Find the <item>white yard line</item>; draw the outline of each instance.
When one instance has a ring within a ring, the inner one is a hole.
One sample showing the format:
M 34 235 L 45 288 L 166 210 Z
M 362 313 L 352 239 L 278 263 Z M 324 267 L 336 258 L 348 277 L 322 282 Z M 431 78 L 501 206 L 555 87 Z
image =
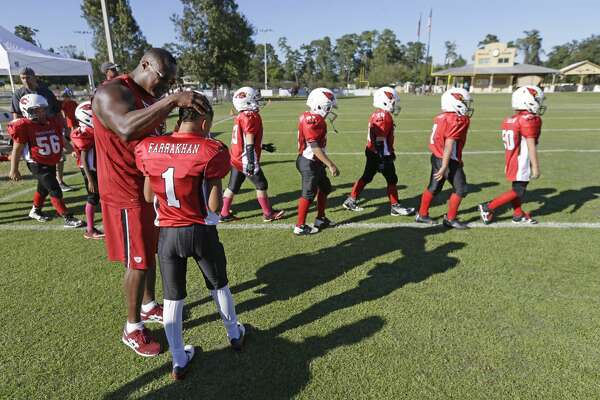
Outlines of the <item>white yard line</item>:
M 559 222 L 540 222 L 535 225 L 521 225 L 510 222 L 500 222 L 489 225 L 484 225 L 481 223 L 477 222 L 468 224 L 469 228 L 502 229 L 540 229 L 544 228 L 559 229 L 572 229 L 576 228 L 591 229 L 600 229 L 600 223 L 581 223 Z M 341 224 L 329 229 L 355 229 L 372 230 L 398 228 L 405 228 L 426 229 L 434 226 L 410 222 L 402 223 L 351 223 Z M 292 230 L 294 224 L 273 223 L 275 224 L 263 223 L 232 223 L 219 225 L 218 230 Z M 0 231 L 52 231 L 73 232 L 73 229 L 66 229 L 59 225 L 49 224 L 41 224 L 37 225 L 25 224 L 6 224 L 0 226 Z M 75 232 L 84 232 L 80 229 Z M 103 229 L 100 225 L 98 228 Z
M 600 153 L 600 149 L 540 149 L 537 153 Z M 466 155 L 501 154 L 506 152 L 502 150 L 481 150 L 477 151 L 464 151 L 463 154 Z M 351 156 L 364 155 L 364 151 L 362 152 L 327 152 L 328 155 L 341 156 Z M 395 155 L 430 155 L 430 152 L 423 151 L 421 152 L 396 152 Z M 264 155 L 271 156 L 295 156 L 299 153 L 292 153 L 276 152 L 274 153 L 263 153 Z
M 34 186 L 23 189 L 19 191 L 8 194 L 0 198 L 0 203 L 9 201 L 22 195 L 35 191 L 37 188 L 37 180 L 31 180 Z M 75 172 L 64 173 L 64 181 L 70 180 L 71 176 L 81 176 L 79 171 Z
M 544 128 L 542 133 L 551 132 L 600 132 L 600 128 L 567 128 L 563 129 L 557 128 Z M 268 131 L 267 129 L 265 136 L 276 135 L 282 135 L 286 136 L 293 135 L 297 135 L 297 131 L 292 130 L 288 131 Z M 404 133 L 431 133 L 430 130 L 424 129 L 415 129 L 411 130 L 397 129 L 395 133 L 396 135 L 400 135 Z M 340 134 L 360 134 L 364 133 L 366 137 L 367 130 L 366 128 L 362 130 L 346 130 L 340 129 Z M 470 129 L 469 133 L 497 132 L 501 131 L 498 129 Z

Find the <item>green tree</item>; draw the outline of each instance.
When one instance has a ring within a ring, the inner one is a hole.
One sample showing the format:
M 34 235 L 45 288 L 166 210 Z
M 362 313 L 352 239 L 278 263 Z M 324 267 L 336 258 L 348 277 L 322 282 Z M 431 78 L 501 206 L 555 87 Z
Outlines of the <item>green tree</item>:
M 250 60 L 256 49 L 252 36 L 254 32 L 253 28 L 244 15 L 238 11 L 238 6 L 234 0 L 182 0 L 183 6 L 183 11 L 181 15 L 174 14 L 171 19 L 175 26 L 177 35 L 178 43 L 170 45 L 181 59 L 182 68 L 189 74 L 202 81 L 210 82 L 214 89 L 220 85 L 230 86 L 235 82 L 240 82 L 248 78 Z
M 487 34 L 482 40 L 478 42 L 478 47 L 481 47 L 491 43 L 500 42 L 500 40 L 498 36 L 494 34 Z
M 461 67 L 467 64 L 467 61 L 460 55 L 458 55 L 458 56 L 449 66 L 453 68 L 457 67 Z
M 538 30 L 534 29 L 529 31 L 524 31 L 525 37 L 517 40 L 516 43 L 518 47 L 523 53 L 523 63 L 537 65 L 541 65 L 540 56 L 542 52 L 542 39 Z
M 356 57 L 359 45 L 359 38 L 357 34 L 345 34 L 336 40 L 335 51 L 337 65 L 338 65 L 340 74 L 343 75 L 343 79 L 348 85 L 351 81 L 352 77 L 354 77 L 358 68 L 359 62 Z
M 378 65 L 396 63 L 402 61 L 404 55 L 402 47 L 394 32 L 389 29 L 385 29 L 377 36 L 376 45 L 373 51 L 373 62 Z
M 250 62 L 250 82 L 253 87 L 263 87 L 264 83 L 264 68 L 265 44 L 257 44 L 255 47 L 255 51 Z M 269 85 L 271 87 L 279 85 L 280 81 L 283 79 L 284 73 L 281 63 L 276 53 L 274 48 L 271 44 L 267 43 L 266 47 L 267 61 L 267 74 Z
M 36 36 L 39 31 L 39 30 L 28 26 L 22 25 L 16 25 L 14 29 L 14 34 L 19 37 L 37 46 L 39 46 L 39 44 L 37 40 L 36 41 Z
M 145 38 L 132 14 L 131 8 L 128 0 L 106 0 L 108 18 L 112 41 L 114 58 L 116 63 L 122 66 L 123 70 L 131 70 L 136 67 L 144 52 L 151 47 Z M 100 64 L 108 60 L 108 54 L 105 35 L 101 5 L 100 0 L 83 0 L 81 6 L 82 16 L 87 22 L 89 26 L 94 32 L 93 46 L 96 51 L 96 64 Z
M 300 46 L 301 62 L 301 81 L 310 87 L 316 87 L 317 82 L 318 78 L 315 74 L 316 69 L 315 56 L 316 52 L 314 48 L 310 45 L 305 45 Z
M 329 87 L 334 85 L 336 80 L 336 72 L 335 55 L 330 38 L 327 36 L 322 39 L 317 40 L 313 40 L 310 44 L 315 50 L 314 60 L 315 64 L 315 71 L 319 86 L 324 86 Z
M 445 66 L 447 67 L 451 65 L 457 60 L 459 56 L 457 52 L 457 46 L 455 42 L 453 41 L 445 41 L 444 46 L 445 44 Z
M 284 79 L 291 81 L 295 81 L 296 85 L 299 86 L 299 73 L 301 69 L 301 55 L 299 51 L 294 49 L 287 43 L 287 39 L 285 37 L 281 37 L 278 41 L 278 46 L 285 58 L 285 61 L 283 65 L 284 73 Z

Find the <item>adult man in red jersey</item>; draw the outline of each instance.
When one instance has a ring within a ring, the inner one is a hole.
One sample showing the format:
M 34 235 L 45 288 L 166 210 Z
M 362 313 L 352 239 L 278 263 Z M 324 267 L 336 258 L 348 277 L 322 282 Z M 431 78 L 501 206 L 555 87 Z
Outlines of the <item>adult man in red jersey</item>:
M 146 52 L 135 69 L 128 74 L 119 76 L 105 83 L 96 91 L 93 101 L 93 119 L 98 167 L 99 192 L 103 194 L 101 202 L 107 252 L 110 260 L 124 262 L 126 269 L 124 284 L 127 307 L 127 321 L 121 340 L 139 355 L 149 357 L 159 355 L 160 344 L 152 339 L 144 326 L 144 322 L 162 322 L 162 307 L 155 302 L 155 257 L 157 241 L 157 230 L 153 223 L 155 211 L 144 200 L 143 191 L 144 177 L 136 167 L 134 151 L 137 143 L 147 136 L 161 134 L 161 128 L 169 114 L 175 107 L 193 108 L 203 113 L 209 107 L 206 99 L 199 93 L 190 91 L 182 92 L 160 99 L 169 89 L 175 80 L 177 69 L 176 59 L 165 49 L 152 48 Z

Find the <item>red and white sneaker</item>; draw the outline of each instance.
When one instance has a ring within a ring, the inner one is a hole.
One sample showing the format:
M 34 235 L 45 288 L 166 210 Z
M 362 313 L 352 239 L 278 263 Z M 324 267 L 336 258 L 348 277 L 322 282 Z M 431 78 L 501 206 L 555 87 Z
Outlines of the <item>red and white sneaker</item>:
M 162 305 L 158 304 L 156 306 L 152 308 L 149 312 L 145 312 L 141 311 L 140 314 L 142 322 L 146 323 L 150 322 L 154 322 L 163 324 L 163 309 Z
M 285 211 L 283 210 L 273 210 L 271 214 L 267 216 L 268 215 L 263 215 L 263 222 L 270 222 L 281 219 L 285 215 Z
M 104 239 L 105 235 L 103 232 L 95 228 L 94 227 L 91 233 L 87 231 L 86 232 L 85 231 L 83 235 L 85 239 L 100 240 Z
M 149 331 L 145 328 L 141 330 L 136 330 L 128 334 L 124 328 L 122 338 L 122 342 L 139 355 L 145 357 L 154 357 L 161 353 L 161 344 L 151 338 Z

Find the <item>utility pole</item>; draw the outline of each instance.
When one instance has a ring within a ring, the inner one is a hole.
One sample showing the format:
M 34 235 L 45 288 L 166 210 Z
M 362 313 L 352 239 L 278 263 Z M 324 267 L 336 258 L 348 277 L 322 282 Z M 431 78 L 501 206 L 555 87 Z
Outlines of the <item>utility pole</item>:
M 267 63 L 267 42 L 265 37 L 264 48 L 264 89 L 268 91 L 268 82 Z M 269 28 L 264 28 L 266 29 L 258 29 L 258 32 L 265 33 L 269 32 L 273 32 L 273 30 Z
M 109 26 L 108 21 L 108 17 L 106 4 L 106 0 L 101 0 L 101 6 L 102 10 L 104 27 L 106 38 L 107 47 L 109 60 L 112 63 L 114 63 L 114 56 L 112 47 L 112 43 Z

